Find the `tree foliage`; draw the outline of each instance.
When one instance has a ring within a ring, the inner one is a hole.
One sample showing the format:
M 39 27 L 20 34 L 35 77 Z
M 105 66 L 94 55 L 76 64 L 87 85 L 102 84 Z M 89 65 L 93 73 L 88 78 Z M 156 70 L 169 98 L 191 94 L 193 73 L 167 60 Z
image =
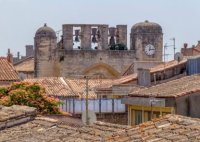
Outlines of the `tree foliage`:
M 110 50 L 127 50 L 127 48 L 125 44 L 121 43 L 117 44 L 115 44 L 110 46 Z
M 61 114 L 61 112 L 58 106 L 62 103 L 57 99 L 52 97 L 47 96 L 44 88 L 39 85 L 40 84 L 35 83 L 19 82 L 20 83 L 15 83 L 10 86 L 10 87 L 5 88 L 0 88 L 0 105 L 8 106 L 17 105 L 24 105 L 37 108 L 37 111 L 42 114 Z

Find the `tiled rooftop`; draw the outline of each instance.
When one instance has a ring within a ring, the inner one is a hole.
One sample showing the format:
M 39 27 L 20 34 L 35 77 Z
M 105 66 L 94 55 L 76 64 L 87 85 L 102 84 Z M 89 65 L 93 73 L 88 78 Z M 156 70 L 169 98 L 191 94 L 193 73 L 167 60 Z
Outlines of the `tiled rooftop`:
M 8 62 L 7 58 L 1 57 L 0 58 L 0 81 L 19 81 L 19 79 L 17 71 L 14 69 L 13 65 L 9 62 Z
M 187 60 L 185 57 L 184 59 L 179 62 L 175 60 L 169 61 L 170 62 L 163 63 L 151 68 L 150 71 L 150 73 L 154 73 L 159 72 L 161 71 L 170 69 L 183 64 L 186 64 Z
M 161 118 L 155 119 L 151 121 L 143 123 L 137 126 L 120 133 L 116 134 L 114 134 L 109 138 L 106 140 L 110 141 L 116 141 L 125 142 L 129 141 L 140 142 L 196 142 L 200 141 L 200 119 L 195 119 L 187 117 L 175 115 L 167 115 Z
M 124 77 L 123 75 L 121 78 L 113 80 L 107 83 L 101 85 L 98 90 L 102 90 L 106 91 L 107 90 L 111 90 L 113 85 L 117 85 L 124 84 L 134 81 L 138 80 L 137 79 L 137 75 L 136 73 L 132 74 L 126 75 L 126 72 Z M 183 59 L 182 61 L 178 62 L 175 60 L 170 61 L 165 63 L 164 65 L 164 63 L 157 65 L 154 67 L 150 68 L 150 73 L 152 74 L 158 72 L 162 72 L 163 70 L 167 70 L 177 66 L 179 65 L 186 64 L 187 60 L 188 59 Z M 130 69 L 135 67 L 132 64 L 129 69 L 129 70 L 133 70 L 134 69 Z M 128 70 L 127 71 L 128 73 Z
M 78 79 L 64 78 L 65 82 L 69 85 L 73 92 L 81 98 L 85 98 L 86 96 L 86 80 L 84 79 Z M 100 86 L 100 85 L 111 81 L 110 79 L 91 79 L 88 81 L 89 93 L 89 98 L 95 98 L 97 97 L 95 91 L 95 87 Z
M 121 78 L 113 80 L 111 80 L 105 83 L 103 83 L 99 86 L 97 86 L 97 90 L 102 90 L 100 91 L 104 90 L 102 91 L 111 90 L 113 85 L 118 85 L 128 83 L 134 81 L 138 80 L 137 79 L 137 74 L 129 74 L 131 75 L 123 76 Z
M 2 111 L 2 109 L 0 109 L 0 114 L 6 113 L 2 116 L 4 117 L 0 116 L 0 129 L 0 141 L 19 142 L 17 141 L 24 142 L 44 142 L 48 141 L 55 142 L 73 142 L 82 141 L 80 142 L 100 141 L 113 133 L 124 130 L 131 127 L 99 122 L 95 122 L 97 123 L 87 126 L 86 126 L 77 121 L 76 119 L 72 118 L 68 118 L 68 116 L 65 116 L 66 120 L 62 121 L 59 119 L 54 119 L 47 117 L 39 116 L 41 117 L 36 117 L 31 120 L 31 119 L 25 121 L 25 119 L 20 123 L 16 123 L 14 122 L 19 122 L 18 119 L 23 117 L 26 118 L 29 116 L 24 114 L 34 113 L 33 112 L 33 108 L 26 107 L 22 106 L 18 106 L 18 108 L 19 109 L 15 110 L 17 107 L 13 106 L 14 107 L 6 107 L 7 111 Z M 8 127 L 2 127 L 4 123 L 5 125 L 10 124 L 11 120 L 12 120 L 13 124 L 15 123 L 15 125 L 10 125 L 8 129 Z M 76 126 L 72 126 L 73 120 L 75 120 L 75 122 L 78 122 Z M 4 119 L 1 118 L 6 118 L 3 116 L 11 116 Z
M 156 97 L 177 97 L 187 95 L 191 93 L 198 92 L 200 91 L 200 75 L 191 75 L 193 76 L 188 76 L 178 79 L 164 83 L 147 88 L 134 91 L 129 94 L 131 96 L 136 96 L 143 97 L 141 96 L 147 97 L 151 96 Z
M 183 60 L 179 62 L 175 60 L 170 61 L 163 63 L 161 63 L 151 68 L 150 67 L 150 72 L 153 73 L 159 72 L 165 70 L 167 70 L 174 67 L 179 65 L 186 64 L 187 60 L 185 57 Z M 126 76 L 134 73 L 134 64 L 131 64 L 129 68 L 125 71 L 123 75 Z
M 93 124 L 88 126 L 84 125 L 71 126 L 65 121 L 61 121 L 57 119 L 53 119 L 48 117 L 35 117 L 32 121 L 20 123 L 16 123 L 15 125 L 9 126 L 10 128 L 3 127 L 0 131 L 0 141 L 10 142 L 14 142 L 18 141 L 23 142 L 47 142 L 45 141 L 54 142 L 101 142 L 99 141 L 112 142 L 116 141 L 123 142 L 159 142 L 195 142 L 200 141 L 200 119 L 196 119 L 177 115 L 166 115 L 166 116 L 152 120 L 153 121 L 146 122 L 134 127 L 122 125 L 105 123 L 103 122 L 96 122 Z M 1 118 L 0 124 L 8 124 L 8 119 L 3 121 Z M 69 121 L 73 121 L 72 117 Z M 27 109 L 22 110 L 28 110 Z
M 48 78 L 42 78 L 26 79 L 24 80 L 25 82 L 38 83 L 43 87 L 44 87 L 46 92 L 48 96 L 52 96 L 65 97 L 80 97 L 74 93 L 71 89 L 68 84 L 65 83 L 62 79 L 63 78 L 50 77 Z
M 86 80 L 84 79 L 79 79 L 63 78 L 61 77 L 57 78 L 50 77 L 46 78 L 41 78 L 29 79 L 25 79 L 26 82 L 36 82 L 38 83 L 46 89 L 47 95 L 51 96 L 66 97 L 74 97 L 85 98 L 86 96 Z M 105 79 L 91 79 L 88 81 L 89 91 L 89 98 L 95 98 L 97 97 L 94 91 L 95 87 L 98 86 L 103 83 L 109 82 L 111 80 Z

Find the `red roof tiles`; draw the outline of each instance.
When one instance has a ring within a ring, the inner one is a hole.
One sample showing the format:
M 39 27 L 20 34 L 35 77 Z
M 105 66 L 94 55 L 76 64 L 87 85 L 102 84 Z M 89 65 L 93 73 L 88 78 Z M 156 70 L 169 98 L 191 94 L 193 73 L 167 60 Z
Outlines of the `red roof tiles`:
M 30 79 L 26 79 L 24 80 L 25 82 L 38 83 L 43 87 L 44 87 L 47 94 L 49 96 L 66 97 L 77 97 L 79 96 L 75 94 L 68 85 L 63 82 L 61 78 L 52 77 L 50 78 L 40 78 Z
M 60 78 L 52 77 L 45 77 L 47 78 L 43 78 L 27 79 L 24 81 L 29 82 L 36 82 L 38 83 L 46 89 L 47 95 L 51 96 L 64 97 L 74 97 L 85 98 L 86 96 L 86 80 L 84 79 L 76 79 L 66 78 L 58 77 Z M 90 99 L 98 97 L 97 96 L 95 92 L 95 87 L 101 84 L 101 83 L 105 83 L 111 80 L 107 79 L 91 79 L 88 81 L 89 91 L 89 97 Z
M 1 57 L 0 58 L 0 81 L 19 81 L 18 73 L 17 72 L 13 66 L 10 62 L 8 62 L 7 58 Z

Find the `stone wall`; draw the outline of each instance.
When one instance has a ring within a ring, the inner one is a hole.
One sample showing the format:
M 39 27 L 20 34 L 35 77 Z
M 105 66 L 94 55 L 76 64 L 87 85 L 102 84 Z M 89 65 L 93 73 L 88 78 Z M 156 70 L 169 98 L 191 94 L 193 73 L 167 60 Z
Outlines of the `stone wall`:
M 163 38 L 161 34 L 157 34 L 153 33 L 155 34 L 147 34 L 135 35 L 134 34 L 133 39 L 135 46 L 136 50 L 136 54 L 137 56 L 136 55 L 137 60 L 144 61 L 160 61 L 161 63 L 162 59 L 163 45 Z M 146 45 L 148 45 L 150 43 L 156 48 L 155 53 L 154 55 L 150 56 L 146 55 L 144 50 Z
M 56 38 L 46 37 L 42 37 L 39 39 L 35 39 L 35 47 L 38 47 L 34 49 L 36 50 L 35 55 L 34 64 L 35 76 L 40 77 L 48 77 L 55 76 L 57 75 L 55 71 L 57 67 L 55 67 L 56 65 L 55 58 L 55 54 L 54 50 L 56 47 Z
M 34 49 L 33 45 L 27 45 L 25 46 L 26 50 L 26 57 L 29 57 L 34 55 Z
M 128 125 L 128 114 L 126 113 L 115 113 L 113 114 L 105 114 L 97 115 L 97 120 L 100 121 L 108 123 L 118 124 L 123 125 Z
M 77 50 L 55 50 L 56 57 L 55 58 L 57 59 L 51 59 L 49 60 L 48 56 L 39 56 L 41 60 L 36 60 L 37 62 L 37 72 L 38 76 L 45 77 L 52 76 L 50 77 L 67 76 L 71 76 L 75 77 L 81 75 L 102 75 L 104 79 L 105 78 L 119 78 L 134 62 L 134 72 L 136 73 L 138 68 L 148 69 L 156 65 L 162 63 L 160 62 L 135 61 L 135 52 L 132 50 Z M 49 49 L 44 48 L 47 50 Z
M 148 69 L 158 64 L 162 61 L 162 33 L 155 32 L 150 34 L 149 33 L 143 34 L 145 33 L 132 34 L 131 36 L 133 43 L 137 48 L 130 50 L 109 50 L 108 40 L 115 38 L 117 43 L 121 43 L 127 45 L 127 25 L 118 25 L 115 27 L 110 27 L 115 29 L 113 33 L 109 30 L 109 25 L 103 24 L 63 24 L 63 35 L 60 46 L 56 46 L 57 42 L 56 40 L 55 33 L 52 29 L 45 26 L 43 28 L 44 32 L 50 33 L 44 36 L 43 38 L 43 34 L 38 36 L 35 39 L 35 77 L 47 77 L 72 76 L 95 75 L 99 75 L 103 78 L 119 78 L 130 66 L 134 64 L 134 73 L 140 68 Z M 150 57 L 145 54 L 144 47 L 149 43 L 154 45 L 156 49 L 156 53 Z M 80 46 L 76 47 L 73 47 L 74 43 L 74 37 L 80 39 Z M 98 41 L 94 48 L 92 45 L 91 36 L 95 36 Z M 97 29 L 96 33 L 92 33 L 93 29 Z M 150 31 L 155 29 L 150 26 Z M 77 34 L 73 35 L 75 31 L 78 31 Z M 95 48 L 96 50 L 91 49 Z
M 109 25 L 103 24 L 64 24 L 63 27 L 63 39 L 64 49 L 68 50 L 72 50 L 73 48 L 74 36 L 73 31 L 76 27 L 79 31 L 79 33 L 78 37 L 80 40 L 80 48 L 83 49 L 87 50 L 91 49 L 92 44 L 91 37 L 92 28 L 96 28 L 97 32 L 95 34 L 97 41 L 97 50 L 104 50 L 109 48 L 109 45 L 108 40 L 110 37 L 111 36 L 109 32 Z M 127 25 L 116 25 L 118 26 L 114 27 L 116 30 L 116 34 L 115 32 L 113 36 L 116 38 L 116 43 L 122 43 L 127 46 Z
M 102 74 L 107 75 L 109 75 L 105 77 L 110 78 L 114 78 L 118 77 L 115 75 L 120 75 L 133 63 L 135 59 L 135 55 L 133 51 L 120 51 L 100 50 L 67 50 L 65 52 L 63 61 L 60 62 L 60 68 L 61 66 L 60 75 L 62 76 L 66 76 L 73 75 L 71 76 L 82 75 L 91 75 L 90 73 L 94 74 L 96 70 L 98 74 L 99 70 L 102 70 Z M 60 49 L 58 58 L 60 58 L 63 54 L 63 50 L 62 52 Z
M 108 113 L 96 114 L 97 121 L 105 122 L 108 123 L 117 124 L 124 125 L 128 125 L 128 114 L 127 112 L 125 113 Z M 76 115 L 72 118 L 75 118 L 80 119 L 81 117 L 80 113 L 79 115 Z
M 200 118 L 200 109 L 199 105 L 200 99 L 200 94 L 198 91 L 197 93 L 193 93 L 193 94 L 189 96 L 188 101 L 185 103 L 188 103 L 189 109 L 188 107 L 189 112 L 189 116 L 192 117 L 196 118 Z
M 176 109 L 176 114 L 187 116 L 189 116 L 189 102 L 188 95 L 186 96 L 184 96 L 176 98 L 176 105 L 175 103 Z

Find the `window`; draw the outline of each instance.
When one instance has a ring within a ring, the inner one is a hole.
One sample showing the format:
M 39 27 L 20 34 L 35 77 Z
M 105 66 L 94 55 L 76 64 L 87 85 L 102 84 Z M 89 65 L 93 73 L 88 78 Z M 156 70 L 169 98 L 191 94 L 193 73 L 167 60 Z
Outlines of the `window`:
M 144 111 L 144 122 L 152 120 L 151 119 L 151 112 L 149 111 Z
M 140 111 L 136 110 L 135 113 L 135 125 L 137 125 L 141 123 L 142 123 L 142 111 Z

